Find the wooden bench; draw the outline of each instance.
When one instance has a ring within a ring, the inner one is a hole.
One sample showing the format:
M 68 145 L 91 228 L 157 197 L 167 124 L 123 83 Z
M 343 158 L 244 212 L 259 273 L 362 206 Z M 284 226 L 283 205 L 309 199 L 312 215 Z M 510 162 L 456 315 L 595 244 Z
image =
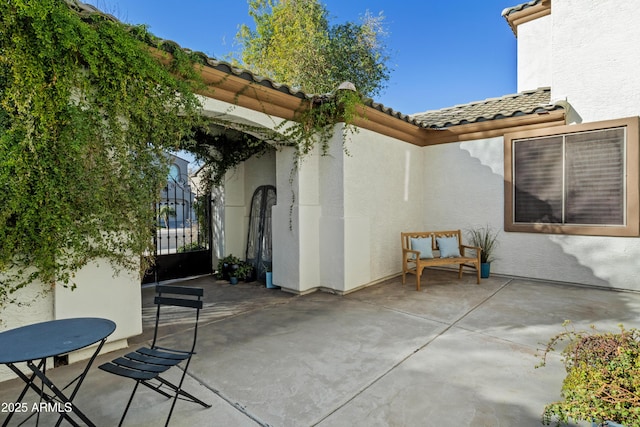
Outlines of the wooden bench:
M 480 258 L 481 248 L 462 244 L 462 234 L 460 230 L 445 231 L 401 232 L 402 250 L 402 282 L 404 286 L 407 273 L 416 275 L 416 290 L 420 290 L 422 272 L 425 267 L 455 264 L 459 264 L 459 278 L 461 278 L 463 267 L 475 268 L 477 275 L 477 283 L 480 284 Z M 450 238 L 442 242 L 445 257 L 441 256 L 443 252 L 438 244 L 438 238 Z M 427 239 L 425 240 L 414 240 L 412 246 L 412 239 Z M 427 250 L 430 243 L 431 251 Z M 475 253 L 470 255 L 467 251 Z M 456 246 L 458 250 L 454 251 Z

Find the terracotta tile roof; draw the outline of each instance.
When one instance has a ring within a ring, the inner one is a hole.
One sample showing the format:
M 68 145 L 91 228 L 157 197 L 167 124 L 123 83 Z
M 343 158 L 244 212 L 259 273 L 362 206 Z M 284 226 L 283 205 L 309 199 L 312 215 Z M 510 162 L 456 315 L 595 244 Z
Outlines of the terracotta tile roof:
M 301 98 L 305 98 L 309 99 L 313 96 L 288 86 L 279 84 L 267 78 L 259 76 L 245 69 L 238 68 L 227 62 L 208 57 L 205 53 L 184 48 L 174 41 L 154 37 L 146 41 L 152 46 L 170 53 L 176 49 L 181 49 L 188 53 L 194 53 L 200 57 L 201 62 L 205 65 L 252 82 Z M 119 22 L 119 20 L 111 15 L 105 13 L 91 5 L 83 3 L 77 0 L 66 0 L 70 7 L 74 9 L 81 15 L 99 14 L 104 16 L 111 20 Z
M 535 113 L 542 110 L 549 111 L 563 107 L 549 105 L 550 88 L 542 88 L 537 90 L 456 106 L 439 110 L 409 115 L 394 110 L 370 99 L 365 101 L 366 105 L 379 111 L 419 127 L 428 128 L 439 128 L 516 116 Z M 257 75 L 248 70 L 235 67 L 230 63 L 212 58 L 201 52 L 195 52 L 189 49 L 181 47 L 178 43 L 154 37 L 148 44 L 170 53 L 177 48 L 189 53 L 194 53 L 199 56 L 203 64 L 221 71 L 301 99 L 311 99 L 315 96 L 298 90 L 287 85 L 279 84 L 268 78 Z M 81 15 L 100 14 L 114 21 L 119 21 L 113 16 L 105 13 L 91 5 L 83 3 L 78 0 L 64 0 Z M 537 4 L 543 0 L 534 0 L 511 9 L 515 11 Z
M 562 108 L 561 106 L 550 104 L 550 88 L 546 87 L 504 96 L 442 109 L 423 112 L 412 115 L 415 120 L 421 121 L 423 127 L 436 128 L 445 128 L 453 126 L 532 114 L 544 111 L 550 111 Z
M 534 6 L 540 3 L 544 0 L 530 0 L 532 1 L 515 6 L 507 8 L 504 9 L 502 13 L 502 17 L 507 17 L 509 14 L 517 12 Z
M 177 42 L 155 38 L 148 43 L 152 46 L 170 53 L 175 49 L 181 49 L 188 53 L 194 53 L 200 57 L 201 62 L 205 65 L 246 80 L 302 99 L 311 99 L 316 95 L 306 93 L 286 85 L 277 83 L 268 78 L 257 75 L 248 70 L 236 67 L 227 62 L 218 60 L 208 56 L 204 52 L 195 51 L 182 47 Z M 105 13 L 91 5 L 83 3 L 78 0 L 65 0 L 69 5 L 81 15 L 100 14 L 114 21 L 119 21 L 114 16 Z M 372 100 L 368 99 L 365 104 L 387 114 L 420 127 L 420 122 L 405 114 L 396 111 Z

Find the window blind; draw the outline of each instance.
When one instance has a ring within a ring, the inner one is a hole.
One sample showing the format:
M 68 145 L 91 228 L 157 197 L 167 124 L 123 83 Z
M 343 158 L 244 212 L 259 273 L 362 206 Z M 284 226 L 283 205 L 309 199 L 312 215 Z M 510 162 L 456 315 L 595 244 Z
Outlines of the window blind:
M 624 225 L 624 129 L 619 128 L 609 130 L 571 134 L 567 135 L 565 145 L 566 167 L 565 174 L 566 188 L 565 223 L 570 224 L 618 225 Z
M 513 146 L 514 222 L 519 223 L 554 223 L 584 225 L 624 225 L 625 199 L 625 128 L 620 128 L 609 129 L 529 139 L 515 140 Z
M 562 200 L 563 196 L 562 167 L 563 158 L 562 151 L 562 136 L 556 137 L 539 138 L 517 141 L 514 145 L 514 163 L 515 168 L 514 183 L 515 192 L 514 196 L 515 222 L 526 223 L 558 223 L 562 221 Z

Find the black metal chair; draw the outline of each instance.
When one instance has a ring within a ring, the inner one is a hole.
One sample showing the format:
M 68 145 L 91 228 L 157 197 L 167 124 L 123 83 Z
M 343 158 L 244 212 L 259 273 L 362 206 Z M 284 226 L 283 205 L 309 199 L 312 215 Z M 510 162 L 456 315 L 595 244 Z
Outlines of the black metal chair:
M 143 347 L 98 367 L 110 373 L 129 378 L 134 379 L 136 383 L 118 425 L 122 425 L 138 387 L 141 384 L 173 400 L 165 425 L 168 426 L 173 411 L 178 398 L 200 404 L 207 408 L 211 406 L 183 390 L 182 385 L 192 357 L 195 353 L 199 315 L 203 305 L 203 289 L 176 286 L 157 285 L 156 289 L 157 293 L 154 301 L 157 306 L 154 334 L 152 343 L 150 347 Z M 158 346 L 158 328 L 167 322 L 161 320 L 161 309 L 165 306 L 175 306 L 195 309 L 195 322 L 193 328 L 193 339 L 190 349 L 177 349 Z M 179 383 L 175 384 L 159 375 L 184 361 L 184 365 Z M 163 385 L 170 390 L 162 389 Z

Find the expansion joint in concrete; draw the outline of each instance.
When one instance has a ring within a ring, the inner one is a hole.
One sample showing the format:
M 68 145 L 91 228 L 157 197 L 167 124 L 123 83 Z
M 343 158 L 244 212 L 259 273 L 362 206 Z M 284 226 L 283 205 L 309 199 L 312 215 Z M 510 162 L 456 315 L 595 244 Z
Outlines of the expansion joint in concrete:
M 396 369 L 412 357 L 412 356 L 428 347 L 434 341 L 446 333 L 474 311 L 483 305 L 511 283 L 514 279 L 510 279 L 494 292 L 489 295 L 454 321 L 449 324 L 423 344 L 415 349 L 387 370 L 375 378 L 347 400 L 335 408 L 313 424 L 314 427 L 358 397 L 368 389 L 377 383 Z

